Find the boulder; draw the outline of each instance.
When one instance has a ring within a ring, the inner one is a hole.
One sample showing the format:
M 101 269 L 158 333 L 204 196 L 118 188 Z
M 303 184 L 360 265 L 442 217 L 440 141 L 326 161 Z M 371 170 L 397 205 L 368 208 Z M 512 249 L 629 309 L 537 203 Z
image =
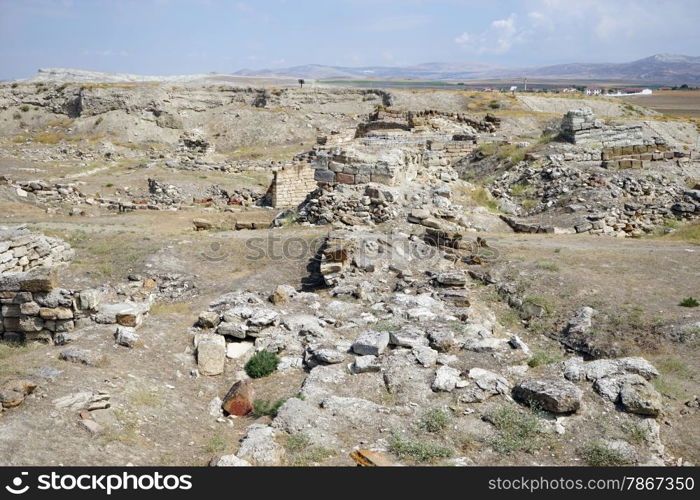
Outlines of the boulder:
M 429 340 L 430 347 L 442 353 L 447 352 L 452 349 L 455 343 L 454 334 L 451 330 L 445 329 L 438 329 L 430 332 L 428 336 Z
M 133 328 L 129 327 L 118 326 L 115 332 L 115 342 L 120 345 L 131 348 L 135 346 L 139 339 L 139 336 Z
M 371 372 L 379 372 L 381 368 L 381 365 L 378 358 L 373 355 L 357 356 L 354 362 L 351 366 L 351 372 L 355 374 Z
M 550 378 L 525 379 L 515 386 L 512 392 L 514 398 L 530 406 L 536 406 L 541 409 L 554 413 L 572 413 L 576 411 L 580 408 L 582 396 L 582 391 L 572 383 L 566 380 Z
M 455 389 L 460 380 L 461 371 L 447 366 L 441 366 L 436 370 L 434 379 L 431 386 L 434 392 L 441 391 L 450 392 Z
M 428 340 L 423 331 L 415 329 L 402 327 L 399 331 L 390 332 L 390 344 L 396 346 L 413 348 L 414 346 L 428 345 Z
M 635 375 L 631 375 L 622 385 L 620 392 L 620 403 L 625 410 L 631 413 L 656 417 L 661 413 L 662 409 L 661 395 L 645 380 L 641 376 Z
M 33 392 L 37 388 L 37 384 L 31 380 L 21 379 L 11 379 L 0 385 L 0 407 L 5 408 L 10 408 L 18 406 L 24 401 L 25 397 Z
M 276 442 L 275 438 L 276 432 L 272 427 L 260 424 L 254 424 L 248 427 L 246 435 L 243 440 L 236 456 L 258 466 L 271 466 L 280 465 L 284 456 L 284 448 Z
M 210 463 L 210 466 L 215 467 L 239 467 L 252 466 L 248 461 L 241 459 L 234 455 L 224 455 L 219 457 L 215 457 Z
M 345 354 L 332 346 L 321 345 L 309 348 L 309 352 L 314 359 L 319 362 L 327 364 L 334 364 L 342 362 L 345 358 Z
M 389 344 L 389 332 L 379 332 L 371 330 L 367 330 L 360 335 L 355 341 L 352 346 L 352 350 L 359 355 L 378 355 L 382 354 Z
M 293 286 L 281 284 L 277 286 L 275 290 L 271 295 L 269 299 L 272 303 L 276 305 L 283 304 L 287 302 L 296 295 L 296 291 Z
M 198 338 L 197 347 L 197 360 L 199 372 L 204 375 L 214 376 L 223 373 L 224 369 L 226 353 L 226 343 L 224 337 L 214 334 L 203 334 Z
M 253 410 L 253 404 L 255 397 L 255 393 L 251 379 L 245 379 L 236 382 L 229 390 L 224 398 L 221 406 L 224 411 L 231 415 L 242 416 L 246 415 Z
M 88 350 L 80 349 L 66 349 L 59 354 L 59 359 L 69 362 L 94 367 L 102 366 L 105 362 L 105 358 L 101 355 Z
M 417 361 L 424 367 L 429 368 L 435 366 L 437 362 L 439 352 L 427 346 L 416 346 L 412 348 L 412 352 Z
M 226 348 L 226 357 L 229 359 L 237 359 L 245 357 L 249 353 L 254 349 L 254 343 L 252 342 L 242 341 L 244 342 L 233 342 L 227 343 Z
M 197 326 L 204 328 L 215 328 L 220 322 L 220 316 L 218 312 L 212 311 L 203 311 L 199 316 L 197 323 Z

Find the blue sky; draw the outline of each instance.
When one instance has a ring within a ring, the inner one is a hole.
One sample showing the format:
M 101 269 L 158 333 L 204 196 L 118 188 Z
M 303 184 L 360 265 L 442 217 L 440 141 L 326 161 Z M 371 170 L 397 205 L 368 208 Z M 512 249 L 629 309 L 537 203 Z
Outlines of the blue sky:
M 662 52 L 700 56 L 700 0 L 536 0 L 522 1 L 432 0 L 293 0 L 0 0 L 0 79 L 28 77 L 41 67 L 63 67 L 148 74 L 177 74 L 234 71 L 241 68 L 283 67 L 310 63 L 352 66 L 414 64 L 424 62 L 466 61 L 509 66 L 541 65 L 565 62 L 623 62 Z

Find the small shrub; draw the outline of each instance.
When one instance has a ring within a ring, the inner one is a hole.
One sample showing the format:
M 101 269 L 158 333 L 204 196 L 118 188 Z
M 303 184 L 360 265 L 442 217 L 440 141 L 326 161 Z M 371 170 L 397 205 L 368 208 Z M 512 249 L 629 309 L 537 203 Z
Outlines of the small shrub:
M 662 374 L 671 375 L 682 378 L 692 378 L 692 371 L 688 365 L 679 359 L 670 357 L 657 361 L 655 364 L 658 369 Z
M 419 440 L 405 439 L 397 432 L 393 432 L 389 440 L 389 448 L 399 459 L 410 458 L 418 462 L 431 462 L 439 458 L 450 458 L 455 452 L 450 448 L 431 442 Z
M 551 315 L 556 310 L 551 300 L 546 297 L 539 295 L 529 295 L 524 298 L 524 302 L 526 302 L 542 307 L 547 315 Z
M 106 188 L 110 188 L 114 186 L 114 184 L 112 183 L 106 183 L 105 186 Z
M 526 182 L 522 182 L 514 184 L 510 187 L 511 194 L 514 196 L 522 196 L 528 194 L 533 188 Z
M 496 143 L 490 142 L 492 143 L 484 143 L 479 146 L 478 149 L 482 154 L 486 156 L 490 156 L 496 153 L 498 149 L 498 145 Z
M 206 441 L 203 447 L 204 452 L 209 453 L 219 452 L 224 450 L 227 443 L 225 438 L 219 434 L 216 434 Z
M 18 83 L 14 82 L 11 84 L 11 88 L 16 88 L 18 87 Z
M 253 403 L 253 411 L 252 413 L 254 417 L 271 416 L 269 417 L 275 418 L 280 407 L 287 401 L 284 397 L 274 401 L 263 399 L 255 399 Z
M 532 452 L 539 448 L 540 444 L 537 439 L 540 433 L 540 423 L 538 417 L 533 411 L 524 413 L 513 408 L 506 407 L 502 407 L 495 410 L 491 416 L 491 420 L 497 431 L 497 436 L 493 439 L 491 444 L 496 451 L 503 454 L 510 454 L 517 451 Z
M 692 308 L 700 306 L 700 302 L 694 298 L 692 297 L 687 297 L 682 300 L 679 304 L 679 306 L 685 307 Z
M 287 453 L 287 461 L 289 465 L 298 466 L 306 466 L 314 463 L 318 463 L 335 454 L 335 452 L 326 448 L 312 445 L 308 435 L 301 433 L 297 433 L 288 436 L 284 443 L 284 446 Z
M 636 423 L 632 423 L 622 426 L 628 435 L 630 443 L 640 444 L 644 443 L 648 437 L 648 433 L 646 429 L 642 426 Z
M 496 201 L 487 189 L 483 187 L 478 187 L 469 193 L 473 201 L 479 205 L 485 207 L 489 210 L 493 212 L 498 211 L 498 204 Z
M 560 361 L 561 357 L 554 355 L 548 353 L 543 351 L 536 351 L 533 355 L 528 361 L 528 365 L 532 368 L 556 363 Z
M 523 209 L 527 212 L 531 211 L 533 209 L 538 205 L 539 201 L 539 200 L 532 198 L 527 198 L 523 200 L 522 199 L 521 205 Z
M 381 320 L 374 324 L 373 329 L 380 332 L 395 332 L 401 330 L 401 325 L 393 321 L 389 320 Z
M 25 105 L 20 106 L 20 110 L 23 112 L 28 112 L 30 110 L 30 106 L 25 104 Z
M 21 118 L 21 114 L 19 112 L 15 112 L 14 114 L 13 112 L 12 118 L 15 120 L 20 120 Z
M 540 144 L 546 144 L 551 142 L 555 139 L 556 135 L 556 134 L 552 132 L 546 133 L 543 132 L 541 136 L 539 137 L 537 142 Z
M 501 104 L 499 101 L 495 100 L 491 100 L 488 104 L 489 108 L 492 109 L 499 109 L 501 108 Z
M 595 442 L 586 446 L 583 451 L 583 457 L 587 464 L 591 466 L 595 466 L 599 467 L 604 466 L 621 466 L 627 464 L 625 457 L 618 451 L 612 449 L 604 443 L 600 442 Z
M 550 261 L 540 261 L 536 263 L 536 267 L 539 269 L 549 271 L 556 272 L 560 270 L 559 266 L 555 263 Z
M 652 380 L 652 384 L 658 393 L 676 399 L 681 399 L 686 397 L 686 392 L 682 386 L 677 382 L 666 376 L 661 376 Z
M 274 372 L 277 368 L 280 359 L 274 354 L 267 351 L 261 351 L 256 354 L 245 364 L 244 368 L 247 374 L 252 378 L 262 378 Z
M 428 432 L 435 433 L 441 432 L 443 430 L 449 425 L 449 417 L 447 413 L 442 410 L 437 408 L 433 408 L 426 411 L 420 422 L 420 427 Z

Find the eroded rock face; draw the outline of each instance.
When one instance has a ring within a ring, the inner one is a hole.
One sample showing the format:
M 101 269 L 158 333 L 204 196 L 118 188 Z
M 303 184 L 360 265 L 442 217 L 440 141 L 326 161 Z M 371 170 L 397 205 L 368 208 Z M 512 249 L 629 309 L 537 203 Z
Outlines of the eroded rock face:
M 583 393 L 580 389 L 570 382 L 561 379 L 545 378 L 539 379 L 526 379 L 517 384 L 513 389 L 513 397 L 518 400 L 530 406 L 534 406 L 546 411 L 561 414 L 566 414 L 575 412 L 580 408 Z

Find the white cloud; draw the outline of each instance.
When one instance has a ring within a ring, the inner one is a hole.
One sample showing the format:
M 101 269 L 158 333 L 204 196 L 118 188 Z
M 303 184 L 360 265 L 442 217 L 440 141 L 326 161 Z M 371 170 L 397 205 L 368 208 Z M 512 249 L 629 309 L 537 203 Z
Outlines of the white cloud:
M 454 42 L 468 52 L 475 54 L 505 54 L 519 47 L 551 53 L 568 54 L 567 58 L 581 54 L 584 58 L 595 52 L 608 51 L 610 59 L 625 57 L 622 53 L 657 52 L 666 51 L 666 47 L 677 45 L 677 34 L 690 32 L 700 19 L 700 8 L 690 0 L 617 0 L 613 2 L 606 0 L 533 0 L 525 11 L 492 21 L 481 31 L 467 31 L 454 37 Z
M 494 20 L 487 29 L 479 33 L 471 33 L 465 32 L 454 38 L 455 43 L 460 45 L 467 50 L 479 54 L 501 54 L 507 52 L 516 44 L 521 43 L 527 39 L 527 30 L 519 27 L 517 21 L 517 16 L 513 13 L 507 18 Z

